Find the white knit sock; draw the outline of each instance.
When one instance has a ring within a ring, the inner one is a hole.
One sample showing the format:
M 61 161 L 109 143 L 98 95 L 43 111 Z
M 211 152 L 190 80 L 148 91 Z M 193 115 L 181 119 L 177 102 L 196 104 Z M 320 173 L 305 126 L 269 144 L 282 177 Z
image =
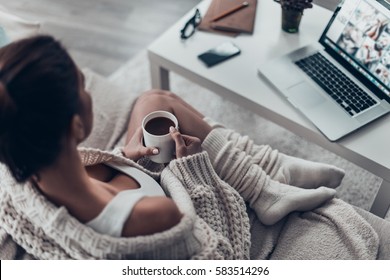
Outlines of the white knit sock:
M 268 145 L 257 145 L 247 136 L 243 136 L 232 130 L 221 128 L 216 128 L 208 136 L 204 144 L 204 147 L 210 155 L 212 159 L 216 158 L 222 147 L 228 143 L 231 149 L 236 149 L 251 157 L 251 161 L 262 169 L 274 180 L 286 184 L 304 188 L 316 188 L 322 186 L 333 188 L 339 186 L 345 174 L 343 170 L 332 165 L 314 162 L 294 157 L 281 153 L 277 150 L 273 149 Z
M 223 134 L 224 130 L 216 130 L 207 137 L 203 144 L 219 177 L 235 189 L 256 213 L 259 219 L 265 224 L 270 225 L 275 223 L 293 211 L 308 211 L 316 208 L 328 200 L 334 197 L 336 193 L 335 189 L 320 187 L 317 184 L 327 183 L 327 177 L 323 176 L 323 172 L 329 170 L 328 166 L 319 164 L 313 168 L 310 162 L 282 155 L 277 151 L 266 146 L 260 147 L 261 146 L 254 147 L 253 142 L 246 137 L 241 137 L 238 135 L 236 139 L 230 138 Z M 309 186 L 308 189 L 295 187 L 288 184 L 284 184 L 271 179 L 271 176 L 266 174 L 272 174 L 280 180 L 289 181 L 293 180 L 301 186 Z M 310 172 L 311 176 L 305 181 L 306 172 Z M 298 176 L 297 179 L 291 177 Z
M 307 189 L 312 188 L 317 188 L 321 186 L 327 186 L 325 187 L 335 188 L 339 186 L 345 174 L 345 171 L 332 165 L 310 161 L 294 157 L 279 153 L 278 156 L 278 162 L 276 170 L 270 171 L 270 177 L 274 180 L 287 184 Z
M 324 187 L 320 187 L 316 189 L 304 189 L 279 183 L 271 180 L 269 184 L 264 187 L 256 200 L 249 199 L 249 205 L 256 213 L 258 217 L 263 224 L 270 225 L 274 224 L 293 211 L 309 211 L 318 207 L 336 195 L 336 190 Z

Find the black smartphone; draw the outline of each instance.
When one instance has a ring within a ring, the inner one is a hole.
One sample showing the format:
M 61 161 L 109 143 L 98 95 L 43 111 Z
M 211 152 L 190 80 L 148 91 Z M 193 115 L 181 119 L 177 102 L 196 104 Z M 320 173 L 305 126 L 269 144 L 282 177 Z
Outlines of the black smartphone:
M 209 67 L 213 66 L 237 55 L 240 54 L 241 51 L 234 43 L 230 42 L 225 42 L 197 56 L 202 61 Z

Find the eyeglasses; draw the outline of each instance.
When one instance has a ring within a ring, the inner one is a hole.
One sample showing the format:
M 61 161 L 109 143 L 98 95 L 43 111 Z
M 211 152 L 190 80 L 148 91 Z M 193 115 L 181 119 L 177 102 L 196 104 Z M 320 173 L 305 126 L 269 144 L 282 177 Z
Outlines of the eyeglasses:
M 183 39 L 187 39 L 193 35 L 197 26 L 199 26 L 200 23 L 202 19 L 201 16 L 199 9 L 196 9 L 194 16 L 188 20 L 183 28 L 180 32 L 181 34 L 181 38 Z

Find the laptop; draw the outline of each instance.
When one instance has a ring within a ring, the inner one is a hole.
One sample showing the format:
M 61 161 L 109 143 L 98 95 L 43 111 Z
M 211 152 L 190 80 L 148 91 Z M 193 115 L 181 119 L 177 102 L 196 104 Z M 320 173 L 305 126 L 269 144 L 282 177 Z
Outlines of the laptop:
M 287 99 L 294 106 L 305 116 L 331 141 L 335 141 L 382 116 L 390 112 L 390 5 L 382 0 L 344 0 L 338 6 L 320 38 L 315 44 L 304 47 L 263 64 L 258 69 L 259 75 L 269 80 Z

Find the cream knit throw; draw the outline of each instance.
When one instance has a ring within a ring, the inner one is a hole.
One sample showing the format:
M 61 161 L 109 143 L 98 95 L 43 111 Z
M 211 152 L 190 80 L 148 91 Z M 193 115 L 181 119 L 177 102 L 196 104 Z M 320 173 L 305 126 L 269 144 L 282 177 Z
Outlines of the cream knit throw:
M 3 227 L 12 238 L 30 254 L 39 259 L 153 259 L 248 259 L 250 246 L 249 223 L 244 202 L 239 195 L 216 175 L 208 159 L 206 152 L 178 160 L 172 161 L 162 174 L 161 183 L 165 191 L 173 198 L 184 215 L 180 223 L 169 230 L 156 234 L 131 238 L 116 238 L 99 234 L 88 227 L 80 223 L 69 214 L 63 206 L 59 208 L 49 202 L 30 184 L 20 185 L 15 183 L 7 173 L 3 165 L 1 169 L 1 178 L 8 178 L 1 182 L 0 195 L 0 220 Z M 157 178 L 159 174 L 145 169 L 141 166 L 114 153 L 110 153 L 92 149 L 82 149 L 80 152 L 83 163 L 89 165 L 110 161 L 123 162 L 138 168 Z
M 251 230 L 252 236 L 251 258 L 290 259 L 375 259 L 378 252 L 378 236 L 372 227 L 354 210 L 352 206 L 338 199 L 333 199 L 324 205 L 312 211 L 300 213 L 292 213 L 275 225 L 267 227 L 259 223 L 257 219 L 252 216 Z M 256 145 L 248 137 L 239 135 L 231 130 L 219 127 L 213 130 L 202 143 L 203 147 L 208 153 L 214 168 L 220 177 L 245 197 L 248 193 L 252 195 L 261 196 L 262 187 L 269 179 L 265 178 L 264 173 L 253 165 L 259 165 L 266 169 L 274 167 L 278 153 L 266 145 Z
M 239 162 L 231 158 L 240 151 L 247 151 L 249 138 L 243 137 L 231 139 L 224 129 L 214 129 L 203 143 L 203 147 L 207 152 L 172 161 L 161 173 L 161 184 L 167 193 L 174 199 L 184 216 L 178 225 L 167 231 L 152 235 L 133 238 L 114 238 L 96 233 L 70 216 L 64 208 L 58 208 L 51 204 L 34 188 L 29 185 L 21 186 L 12 181 L 4 166 L 0 166 L 0 177 L 8 179 L 0 181 L 0 222 L 9 235 L 29 253 L 36 258 L 49 259 L 74 258 L 78 259 L 109 258 L 182 259 L 186 258 L 205 259 L 375 259 L 378 251 L 378 236 L 369 224 L 349 205 L 336 199 L 313 211 L 301 213 L 292 213 L 274 226 L 263 226 L 249 208 L 250 230 L 244 203 L 238 194 L 231 186 L 245 175 Z M 159 173 L 149 171 L 137 164 L 113 153 L 83 149 L 81 153 L 82 160 L 86 165 L 109 161 L 120 161 L 136 167 L 157 178 Z M 226 183 L 220 179 L 214 171 L 219 169 L 215 159 L 227 156 L 229 164 L 224 165 Z M 260 151 L 270 150 L 266 147 L 253 145 L 248 156 L 260 157 Z M 145 166 L 152 170 L 159 167 L 145 161 Z M 240 186 L 250 188 L 250 184 Z M 246 184 L 252 179 L 247 177 Z

